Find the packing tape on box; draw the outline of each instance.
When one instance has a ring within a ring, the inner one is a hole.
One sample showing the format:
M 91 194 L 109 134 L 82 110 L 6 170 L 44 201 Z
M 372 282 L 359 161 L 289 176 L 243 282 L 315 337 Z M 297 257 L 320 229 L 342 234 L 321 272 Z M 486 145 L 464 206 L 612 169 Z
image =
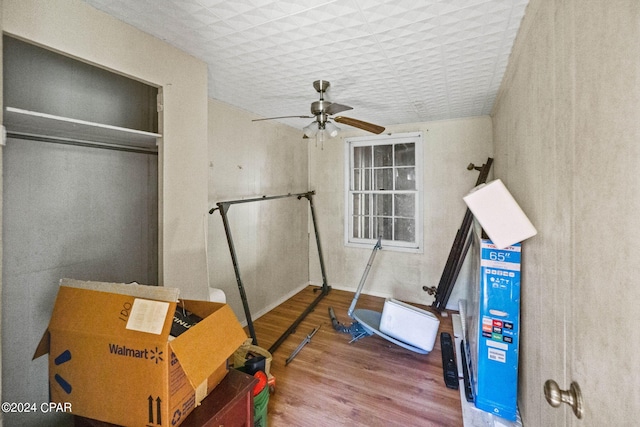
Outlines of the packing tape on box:
M 537 231 L 511 194 L 499 178 L 488 183 L 476 187 L 467 195 L 463 199 L 488 236 L 498 249 L 502 249 L 536 235 Z

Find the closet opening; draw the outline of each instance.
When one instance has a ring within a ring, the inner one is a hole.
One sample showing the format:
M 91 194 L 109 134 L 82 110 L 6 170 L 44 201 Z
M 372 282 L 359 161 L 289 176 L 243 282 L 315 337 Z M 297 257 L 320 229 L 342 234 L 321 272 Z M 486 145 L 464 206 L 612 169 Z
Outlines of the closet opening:
M 3 118 L 7 133 L 6 145 L 3 149 L 3 207 L 2 234 L 3 256 L 2 283 L 2 389 L 8 401 L 47 401 L 47 365 L 37 360 L 28 364 L 50 317 L 60 278 L 98 281 L 157 285 L 159 281 L 159 160 L 157 143 L 159 138 L 158 88 L 36 45 L 5 35 L 3 39 Z

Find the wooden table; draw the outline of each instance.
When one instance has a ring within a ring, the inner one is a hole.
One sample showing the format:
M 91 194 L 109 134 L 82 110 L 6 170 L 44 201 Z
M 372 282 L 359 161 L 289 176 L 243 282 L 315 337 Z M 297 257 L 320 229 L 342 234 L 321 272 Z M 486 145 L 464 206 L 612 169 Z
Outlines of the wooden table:
M 253 387 L 258 382 L 255 378 L 235 369 L 231 369 L 222 381 L 180 425 L 180 427 L 253 427 L 254 417 Z M 110 427 L 116 425 L 82 417 L 74 416 L 74 427 Z

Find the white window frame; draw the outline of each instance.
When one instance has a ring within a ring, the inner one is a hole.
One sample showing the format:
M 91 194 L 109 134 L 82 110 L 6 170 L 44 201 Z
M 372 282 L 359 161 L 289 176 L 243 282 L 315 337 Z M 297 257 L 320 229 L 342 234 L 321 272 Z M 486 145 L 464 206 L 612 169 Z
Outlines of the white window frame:
M 345 188 L 344 245 L 350 247 L 364 247 L 369 248 L 377 242 L 377 237 L 369 239 L 353 237 L 353 218 L 354 214 L 353 193 L 386 194 L 395 194 L 408 193 L 415 194 L 415 242 L 410 242 L 395 240 L 382 240 L 382 245 L 385 249 L 413 253 L 423 253 L 423 170 L 424 166 L 423 151 L 423 132 L 413 132 L 411 133 L 404 133 L 347 138 L 345 140 L 344 172 L 345 180 Z M 354 159 L 354 147 L 396 144 L 404 143 L 415 143 L 415 174 L 416 186 L 415 190 L 396 191 L 395 189 L 387 191 L 383 190 L 355 191 L 353 183 Z M 370 198 L 370 203 L 373 203 L 373 198 Z

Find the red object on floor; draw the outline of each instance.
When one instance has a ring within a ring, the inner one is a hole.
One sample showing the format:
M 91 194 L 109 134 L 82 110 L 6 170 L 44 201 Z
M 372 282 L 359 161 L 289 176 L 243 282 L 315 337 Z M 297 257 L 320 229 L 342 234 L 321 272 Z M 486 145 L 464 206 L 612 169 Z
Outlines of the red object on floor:
M 265 372 L 261 371 L 257 371 L 254 375 L 255 378 L 258 379 L 258 383 L 254 386 L 253 391 L 253 395 L 256 396 L 264 389 L 267 384 L 267 376 Z

